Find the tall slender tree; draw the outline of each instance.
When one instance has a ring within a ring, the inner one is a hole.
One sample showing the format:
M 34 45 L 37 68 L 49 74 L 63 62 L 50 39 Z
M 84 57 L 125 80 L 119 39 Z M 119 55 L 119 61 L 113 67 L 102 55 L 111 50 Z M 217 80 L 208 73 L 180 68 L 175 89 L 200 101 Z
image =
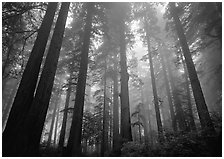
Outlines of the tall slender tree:
M 62 122 L 61 131 L 60 130 L 59 145 L 60 149 L 63 149 L 64 145 L 64 144 L 66 129 L 67 122 L 68 110 L 70 99 L 71 94 L 72 90 L 72 73 L 70 73 L 70 76 L 68 80 L 68 86 L 66 94 L 66 98 L 64 110 Z
M 190 52 L 189 47 L 187 43 L 186 37 L 184 33 L 184 31 L 177 13 L 177 9 L 174 2 L 170 3 L 169 2 L 171 16 L 173 17 L 177 33 L 182 48 L 186 63 L 193 92 L 200 121 L 202 129 L 207 130 L 209 130 L 209 132 L 215 132 L 215 130 L 211 119 L 209 113 L 205 100 L 201 87 L 197 74 L 192 58 Z
M 57 7 L 57 3 L 49 3 L 48 6 L 45 16 L 41 25 L 38 32 L 37 38 L 34 45 L 30 56 L 23 74 L 20 84 L 13 103 L 8 119 L 5 129 L 3 133 L 2 141 L 3 145 L 2 144 L 3 150 L 3 156 L 13 156 L 17 154 L 14 151 L 17 151 L 17 148 L 13 150 L 12 144 L 14 141 L 19 128 L 24 121 L 32 103 L 33 98 L 39 73 L 40 67 L 47 42 L 49 36 L 55 13 Z
M 104 97 L 103 114 L 103 122 L 102 137 L 101 152 L 101 156 L 104 156 L 104 154 L 108 149 L 108 123 L 109 125 L 108 118 L 109 120 L 108 115 L 109 115 L 108 112 L 108 107 L 107 90 L 107 76 L 106 78 L 107 70 L 107 62 L 106 55 L 104 62 L 104 77 L 103 81 L 104 91 Z
M 145 20 L 145 27 L 147 42 L 148 52 L 150 68 L 151 78 L 152 87 L 153 89 L 154 103 L 156 115 L 157 126 L 158 130 L 159 137 L 159 141 L 162 141 L 163 140 L 163 136 L 162 123 L 160 114 L 159 103 L 158 98 L 156 85 L 154 71 L 152 57 L 152 52 L 150 46 L 150 37 L 148 29 L 149 29 L 148 24 L 147 20 L 146 22 Z
M 54 134 L 54 138 L 53 142 L 54 140 L 53 144 L 56 148 L 57 145 L 57 134 L 58 130 L 57 132 L 58 128 L 59 115 L 60 109 L 60 104 L 57 109 L 56 119 L 55 124 Z
M 56 92 L 55 97 L 56 99 L 55 100 L 53 113 L 52 116 L 52 122 L 51 120 L 49 135 L 47 143 L 47 147 L 50 147 L 51 145 L 52 138 L 54 125 L 55 123 L 55 119 L 58 105 L 59 97 L 59 93 L 58 95 L 59 91 L 57 89 Z
M 121 80 L 121 123 L 121 137 L 122 137 L 124 142 L 127 141 L 132 141 L 131 126 L 130 117 L 130 113 L 129 94 L 128 83 L 129 79 L 129 75 L 127 71 L 127 67 L 126 50 L 125 30 L 125 15 L 127 14 L 123 8 L 127 8 L 127 4 L 123 3 L 116 3 L 116 5 L 115 5 L 120 11 L 119 10 L 120 15 L 117 16 L 120 16 L 118 20 L 120 38 L 119 41 L 120 56 Z
M 117 58 L 116 56 L 118 55 L 115 55 L 114 71 L 113 76 L 113 140 L 112 144 L 113 142 L 112 148 L 113 146 L 113 150 L 115 153 L 119 153 L 120 149 L 119 134 L 119 110 L 118 93 L 118 73 L 117 66 L 118 66 L 117 62 Z
M 173 73 L 171 69 L 170 61 L 165 60 L 166 65 L 167 63 L 168 78 L 170 82 L 171 90 L 173 98 L 173 101 L 175 109 L 175 122 L 177 122 L 180 130 L 185 131 L 187 127 L 187 123 L 186 122 L 184 113 L 181 103 L 180 99 L 178 95 L 178 90 L 175 84 L 174 85 L 174 80 Z
M 86 80 L 88 64 L 88 55 L 90 43 L 90 39 L 92 28 L 92 18 L 94 10 L 94 4 L 96 3 L 92 3 L 88 2 L 90 3 L 86 3 L 86 14 L 84 31 L 84 35 L 81 53 L 81 57 L 79 73 L 78 78 L 76 93 L 74 110 L 73 115 L 69 138 L 67 148 L 67 154 L 65 155 L 72 156 L 80 156 L 81 154 L 81 144 L 82 124 L 83 114 L 84 104 L 85 90 L 86 84 Z
M 165 64 L 164 57 L 163 53 L 165 53 L 161 51 L 160 54 L 162 67 L 164 76 L 165 83 L 167 94 L 168 100 L 170 111 L 171 119 L 172 123 L 172 127 L 174 131 L 177 131 L 177 125 L 175 119 L 174 107 L 173 105 L 171 93 L 170 86 L 167 74 L 166 66 Z

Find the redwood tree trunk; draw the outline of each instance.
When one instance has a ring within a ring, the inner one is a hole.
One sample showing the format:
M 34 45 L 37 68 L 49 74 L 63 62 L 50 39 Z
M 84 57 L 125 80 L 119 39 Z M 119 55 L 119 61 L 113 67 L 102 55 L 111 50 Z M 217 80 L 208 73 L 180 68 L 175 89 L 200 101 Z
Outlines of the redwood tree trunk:
M 101 156 L 104 156 L 104 154 L 108 149 L 108 123 L 109 125 L 108 118 L 108 105 L 106 92 L 107 92 L 106 74 L 107 68 L 107 64 L 106 59 L 105 59 L 104 78 L 104 99 L 103 114 L 103 122 L 102 137 L 101 152 Z
M 88 56 L 90 41 L 91 32 L 92 28 L 92 15 L 93 13 L 94 3 L 87 3 L 87 13 L 85 22 L 86 22 L 84 30 L 84 39 L 82 48 L 81 53 L 81 59 L 79 73 L 77 85 L 75 103 L 72 122 L 67 148 L 67 155 L 70 156 L 80 156 L 81 154 L 81 143 L 82 123 L 83 116 L 84 100 L 85 94 L 86 80 L 88 64 Z
M 165 64 L 163 52 L 160 53 L 162 67 L 164 76 L 166 89 L 167 93 L 168 100 L 170 111 L 171 119 L 172 123 L 172 127 L 174 131 L 177 131 L 177 125 L 175 119 L 175 115 L 172 101 L 171 92 L 168 79 L 167 74 L 167 72 Z
M 113 151 L 118 153 L 120 152 L 119 135 L 119 112 L 118 103 L 119 105 L 118 100 L 118 78 L 117 63 L 115 63 L 114 66 L 114 73 L 115 71 L 113 78 L 114 83 L 113 90 L 113 143 L 112 148 L 113 146 Z
M 24 121 L 26 117 L 32 103 L 33 98 L 39 73 L 40 67 L 47 42 L 51 27 L 54 17 L 55 12 L 57 7 L 57 3 L 49 3 L 48 6 L 46 13 L 38 33 L 37 38 L 34 45 L 30 56 L 23 74 L 18 90 L 11 109 L 5 129 L 3 133 L 2 140 L 3 145 L 2 146 L 3 156 L 17 156 L 17 152 L 16 154 L 17 148 L 13 151 L 12 143 L 14 143 L 17 132 L 21 125 Z
M 171 91 L 173 96 L 173 101 L 175 108 L 176 113 L 175 118 L 175 122 L 178 122 L 180 130 L 186 130 L 187 126 L 185 119 L 184 113 L 182 107 L 180 100 L 178 96 L 176 87 L 175 87 L 173 75 L 171 69 L 169 62 L 167 62 L 167 67 L 169 78 L 170 83 L 171 87 Z
M 127 71 L 127 65 L 126 54 L 126 50 L 125 31 L 125 24 L 123 20 L 124 19 L 121 19 L 120 24 L 120 57 L 121 75 L 121 136 L 124 142 L 131 141 L 132 141 L 131 126 L 130 117 L 130 113 L 129 96 L 129 92 L 128 85 L 129 75 Z
M 188 79 L 188 74 L 185 61 L 184 62 L 183 56 L 181 53 L 181 58 L 183 65 L 184 70 L 184 74 L 186 85 L 187 96 L 188 104 L 188 110 L 190 122 L 190 126 L 193 131 L 196 131 L 196 127 L 193 114 L 191 100 L 190 88 L 188 87 L 190 87 L 190 83 Z
M 175 5 L 174 1 L 173 3 L 169 3 L 171 14 L 174 20 L 178 37 L 182 48 L 186 63 L 187 68 L 189 75 L 190 80 L 194 96 L 199 117 L 202 129 L 211 131 L 213 134 L 215 131 L 214 126 L 210 117 L 209 113 L 205 100 L 201 87 L 197 74 L 190 52 L 189 47 L 187 43 L 186 36 L 185 36 L 183 28 L 179 19 Z
M 55 129 L 54 134 L 54 139 L 53 142 L 54 140 L 54 145 L 56 148 L 57 142 L 57 133 L 58 125 L 59 115 L 59 111 L 60 105 L 57 109 L 56 120 L 55 124 L 55 128 L 54 131 Z
M 146 21 L 146 27 L 145 25 L 146 29 L 145 27 L 147 42 L 148 52 L 150 68 L 151 78 L 152 87 L 153 91 L 154 101 L 156 116 L 157 124 L 158 131 L 159 141 L 162 141 L 163 140 L 163 136 L 162 123 L 161 119 L 159 106 L 158 99 L 156 84 L 155 80 L 153 64 L 152 57 L 150 49 L 150 42 L 148 30 L 148 25 Z
M 27 144 L 25 143 L 24 148 L 25 152 L 21 151 L 21 153 L 25 153 L 22 155 L 35 156 L 39 155 L 39 145 L 42 132 L 48 108 L 55 76 L 59 56 L 63 38 L 65 27 L 68 11 L 70 3 L 62 3 L 58 18 L 55 27 L 51 42 L 49 48 L 49 49 L 43 69 L 37 88 L 36 93 L 34 98 L 30 109 L 20 135 L 27 139 Z M 26 149 L 25 151 L 26 147 L 27 145 L 27 151 Z
M 70 100 L 71 92 L 71 85 L 72 79 L 72 75 L 71 73 L 69 79 L 68 83 L 68 87 L 66 97 L 65 107 L 64 110 L 62 122 L 62 126 L 61 128 L 59 142 L 59 146 L 61 149 L 62 150 L 63 150 L 65 137 L 66 129 L 67 120 L 68 110 Z
M 54 110 L 52 115 L 52 119 L 50 128 L 49 135 L 47 143 L 47 147 L 50 147 L 51 145 L 53 131 L 55 120 L 56 112 L 58 104 L 58 102 L 59 96 L 58 91 L 55 96 L 56 96 L 55 99 L 56 97 L 55 101 L 55 105 Z

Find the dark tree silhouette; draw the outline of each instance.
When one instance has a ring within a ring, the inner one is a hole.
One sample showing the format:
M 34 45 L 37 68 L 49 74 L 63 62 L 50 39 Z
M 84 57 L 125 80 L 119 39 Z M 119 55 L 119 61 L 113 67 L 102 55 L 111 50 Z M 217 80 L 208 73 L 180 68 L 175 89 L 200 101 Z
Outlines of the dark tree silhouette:
M 189 78 L 186 65 L 184 58 L 183 60 L 183 56 L 181 53 L 180 57 L 181 55 L 181 60 L 183 65 L 184 71 L 184 76 L 186 84 L 186 92 L 187 98 L 188 104 L 187 102 L 188 106 L 188 114 L 189 118 L 190 126 L 193 131 L 196 131 L 196 127 L 193 114 L 191 99 L 190 88 L 190 82 L 188 78 Z
M 174 19 L 174 21 L 176 28 L 177 34 L 179 38 L 180 42 L 183 52 L 185 59 L 186 64 L 188 71 L 190 80 L 192 87 L 193 92 L 195 100 L 198 113 L 199 116 L 202 129 L 207 129 L 211 131 L 211 132 L 215 132 L 213 124 L 209 114 L 208 110 L 204 97 L 199 80 L 194 65 L 193 60 L 192 60 L 188 44 L 185 36 L 184 31 L 178 16 L 176 6 L 175 8 L 175 3 L 169 3 L 171 14 Z
M 21 126 L 20 139 L 17 145 L 21 144 L 20 142 L 24 143 L 19 153 L 25 156 L 38 156 L 39 154 L 39 145 L 42 132 L 48 108 L 55 76 L 60 51 L 62 43 L 63 35 L 64 33 L 66 20 L 70 3 L 62 3 L 58 18 L 55 27 L 51 42 L 49 48 L 49 49 L 43 69 L 37 88 L 36 93 L 29 111 L 24 124 L 22 128 Z M 23 142 L 23 140 L 27 141 Z
M 3 133 L 3 142 L 2 140 L 3 146 L 3 156 L 16 156 L 17 148 L 17 147 L 12 146 L 11 142 L 12 143 L 14 143 L 16 135 L 18 131 L 18 130 L 23 123 L 32 103 L 37 81 L 41 63 L 42 59 L 50 32 L 51 27 L 54 17 L 55 12 L 57 7 L 57 3 L 49 3 L 48 6 L 46 13 L 38 33 L 37 38 L 34 45 L 30 56 L 23 74 L 20 84 L 13 103 L 8 119 L 5 129 Z
M 81 57 L 79 73 L 78 78 L 76 93 L 74 110 L 73 115 L 69 138 L 67 148 L 67 154 L 65 155 L 72 156 L 80 156 L 81 154 L 81 144 L 82 124 L 83 112 L 86 82 L 87 71 L 88 65 L 88 55 L 90 42 L 90 38 L 92 29 L 92 16 L 94 9 L 94 3 L 88 3 L 86 4 L 87 10 L 86 17 L 85 22 L 86 22 L 84 30 L 84 36 L 81 53 Z
M 128 141 L 132 141 L 131 126 L 130 117 L 130 113 L 129 94 L 128 83 L 129 79 L 129 75 L 127 71 L 127 67 L 126 50 L 125 30 L 125 16 L 127 13 L 126 14 L 123 10 L 122 12 L 122 7 L 127 7 L 125 3 L 116 3 L 116 8 L 117 6 L 120 10 L 120 16 L 118 21 L 118 25 L 120 26 L 119 34 L 120 34 L 119 44 L 120 52 L 120 56 L 121 80 L 121 99 L 120 97 L 121 103 L 121 137 L 122 137 L 124 142 Z

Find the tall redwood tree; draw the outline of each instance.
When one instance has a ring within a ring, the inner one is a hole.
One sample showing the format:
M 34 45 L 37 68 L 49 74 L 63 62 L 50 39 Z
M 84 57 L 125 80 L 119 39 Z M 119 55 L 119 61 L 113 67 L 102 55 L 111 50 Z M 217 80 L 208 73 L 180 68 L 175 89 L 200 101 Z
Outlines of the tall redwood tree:
M 32 103 L 33 98 L 37 82 L 41 64 L 45 49 L 48 39 L 53 21 L 56 9 L 57 9 L 57 3 L 49 3 L 47 9 L 46 13 L 43 20 L 38 32 L 37 38 L 34 45 L 22 77 L 22 78 L 11 109 L 5 129 L 3 133 L 2 139 L 2 146 L 3 156 L 16 156 L 16 154 L 17 148 L 13 149 L 12 143 L 14 143 L 18 130 L 21 126 L 23 123 Z
M 184 55 L 187 68 L 189 75 L 190 80 L 193 92 L 200 121 L 202 129 L 212 131 L 210 132 L 215 132 L 214 126 L 210 117 L 209 113 L 205 100 L 202 90 L 193 61 L 191 55 L 188 44 L 187 43 L 186 36 L 185 36 L 183 28 L 177 13 L 177 9 L 174 2 L 170 3 L 169 2 L 171 16 L 172 16 L 174 21 L 178 37 L 183 51 L 183 55 Z

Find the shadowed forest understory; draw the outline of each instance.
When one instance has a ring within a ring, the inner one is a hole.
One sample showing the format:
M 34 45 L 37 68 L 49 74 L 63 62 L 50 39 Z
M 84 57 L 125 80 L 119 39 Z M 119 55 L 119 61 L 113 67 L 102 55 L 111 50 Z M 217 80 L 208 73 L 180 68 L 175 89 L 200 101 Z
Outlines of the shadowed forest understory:
M 194 157 L 222 157 L 222 2 L 216 2 L 109 2 L 2 2 L 2 157 L 69 157 L 73 156 L 94 157 Z

